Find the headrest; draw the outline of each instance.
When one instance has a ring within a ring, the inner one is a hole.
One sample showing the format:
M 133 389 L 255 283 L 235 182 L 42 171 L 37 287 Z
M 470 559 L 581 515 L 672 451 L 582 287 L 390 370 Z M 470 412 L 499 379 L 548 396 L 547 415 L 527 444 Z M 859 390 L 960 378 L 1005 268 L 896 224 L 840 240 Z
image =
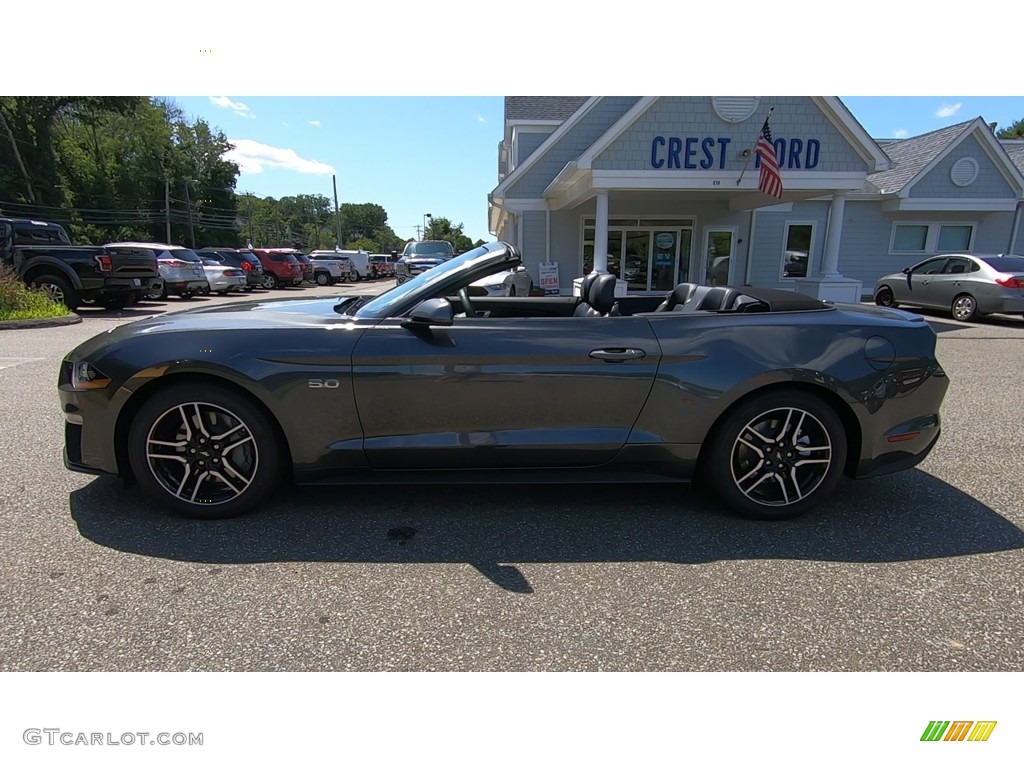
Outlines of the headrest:
M 582 301 L 589 302 L 589 291 L 594 282 L 601 273 L 592 271 L 584 277 L 581 284 L 581 292 L 580 296 Z
M 675 287 L 668 300 L 668 308 L 670 309 L 676 305 L 681 304 L 685 304 L 692 296 L 697 289 L 698 285 L 694 283 L 681 283 Z
M 615 275 L 609 274 L 601 274 L 595 280 L 591 286 L 588 298 L 588 303 L 604 316 L 610 313 L 615 303 L 615 291 L 617 280 Z

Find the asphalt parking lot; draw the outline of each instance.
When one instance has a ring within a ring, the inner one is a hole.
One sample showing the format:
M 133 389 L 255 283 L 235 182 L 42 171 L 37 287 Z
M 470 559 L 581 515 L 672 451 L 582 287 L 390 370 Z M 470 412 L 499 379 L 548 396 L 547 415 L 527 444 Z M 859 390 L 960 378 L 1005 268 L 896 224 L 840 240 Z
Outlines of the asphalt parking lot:
M 1024 372 L 1024 321 L 997 317 L 971 325 L 928 314 L 939 336 L 939 357 L 951 378 L 940 445 L 918 469 L 869 481 L 843 481 L 834 503 L 795 521 L 767 524 L 738 520 L 679 487 L 370 487 L 290 490 L 252 517 L 200 523 L 169 517 L 115 480 L 67 473 L 61 462 L 63 423 L 55 388 L 59 361 L 72 347 L 115 324 L 180 306 L 175 299 L 118 312 L 83 310 L 81 325 L 0 332 L 0 448 L 4 468 L 0 492 L 0 574 L 6 598 L 0 602 L 0 670 L 884 670 L 1018 671 L 1024 668 L 1024 450 L 1019 391 Z M 267 296 L 379 292 L 391 282 L 258 293 Z M 213 297 L 186 305 L 245 300 Z

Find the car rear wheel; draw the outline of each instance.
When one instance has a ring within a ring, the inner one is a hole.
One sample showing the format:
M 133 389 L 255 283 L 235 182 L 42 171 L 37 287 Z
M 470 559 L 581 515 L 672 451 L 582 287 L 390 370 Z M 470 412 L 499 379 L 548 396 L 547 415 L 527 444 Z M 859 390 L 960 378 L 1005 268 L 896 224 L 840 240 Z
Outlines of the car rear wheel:
M 318 285 L 322 286 L 326 286 L 331 284 L 331 279 L 328 273 L 324 272 L 318 272 L 315 277 L 315 281 Z
M 976 298 L 968 294 L 961 294 L 954 298 L 951 308 L 952 318 L 962 321 L 970 321 L 975 319 L 979 316 Z
M 217 519 L 235 516 L 249 511 L 266 498 L 279 486 L 284 474 L 285 451 L 277 432 L 269 417 L 254 403 L 221 385 L 190 382 L 169 387 L 157 393 L 143 404 L 133 420 L 129 433 L 128 450 L 132 470 L 140 486 L 149 497 L 178 514 L 200 519 Z
M 267 289 L 276 289 L 278 286 L 278 282 L 276 276 L 270 273 L 266 273 L 263 277 L 263 287 Z
M 725 505 L 741 516 L 761 520 L 780 520 L 798 516 L 823 503 L 833 492 L 841 477 L 847 454 L 847 441 L 843 424 L 833 409 L 819 398 L 802 391 L 777 391 L 753 397 L 726 415 L 716 429 L 709 447 L 706 466 L 714 490 Z
M 897 307 L 892 290 L 886 286 L 882 286 L 876 293 L 874 298 L 876 305 L 887 307 Z
M 82 303 L 77 293 L 71 284 L 63 277 L 48 274 L 35 277 L 31 285 L 46 294 L 52 300 L 63 305 L 73 312 Z

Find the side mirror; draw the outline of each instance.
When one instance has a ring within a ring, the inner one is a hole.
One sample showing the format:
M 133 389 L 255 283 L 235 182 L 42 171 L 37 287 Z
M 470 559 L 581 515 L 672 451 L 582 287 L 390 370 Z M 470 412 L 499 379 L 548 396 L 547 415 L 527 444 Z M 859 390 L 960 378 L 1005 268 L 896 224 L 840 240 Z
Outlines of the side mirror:
M 911 267 L 907 267 L 902 270 L 903 275 L 904 274 L 905 274 L 909 275 L 911 271 Z
M 450 302 L 443 298 L 435 298 L 423 301 L 414 308 L 410 314 L 409 320 L 403 323 L 404 327 L 415 326 L 453 326 L 454 314 Z

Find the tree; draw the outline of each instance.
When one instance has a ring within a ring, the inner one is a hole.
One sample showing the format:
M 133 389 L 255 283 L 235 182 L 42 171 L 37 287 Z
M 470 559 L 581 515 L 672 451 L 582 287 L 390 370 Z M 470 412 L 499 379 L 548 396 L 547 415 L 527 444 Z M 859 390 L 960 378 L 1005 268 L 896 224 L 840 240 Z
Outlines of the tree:
M 1024 138 L 1024 119 L 1021 119 L 1014 122 L 1008 127 L 997 130 L 997 138 L 1004 139 L 1017 139 Z
M 432 217 L 424 235 L 424 240 L 445 240 L 451 243 L 456 253 L 460 253 L 469 250 L 473 247 L 473 241 L 463 233 L 463 224 L 453 225 L 449 219 L 444 217 Z

